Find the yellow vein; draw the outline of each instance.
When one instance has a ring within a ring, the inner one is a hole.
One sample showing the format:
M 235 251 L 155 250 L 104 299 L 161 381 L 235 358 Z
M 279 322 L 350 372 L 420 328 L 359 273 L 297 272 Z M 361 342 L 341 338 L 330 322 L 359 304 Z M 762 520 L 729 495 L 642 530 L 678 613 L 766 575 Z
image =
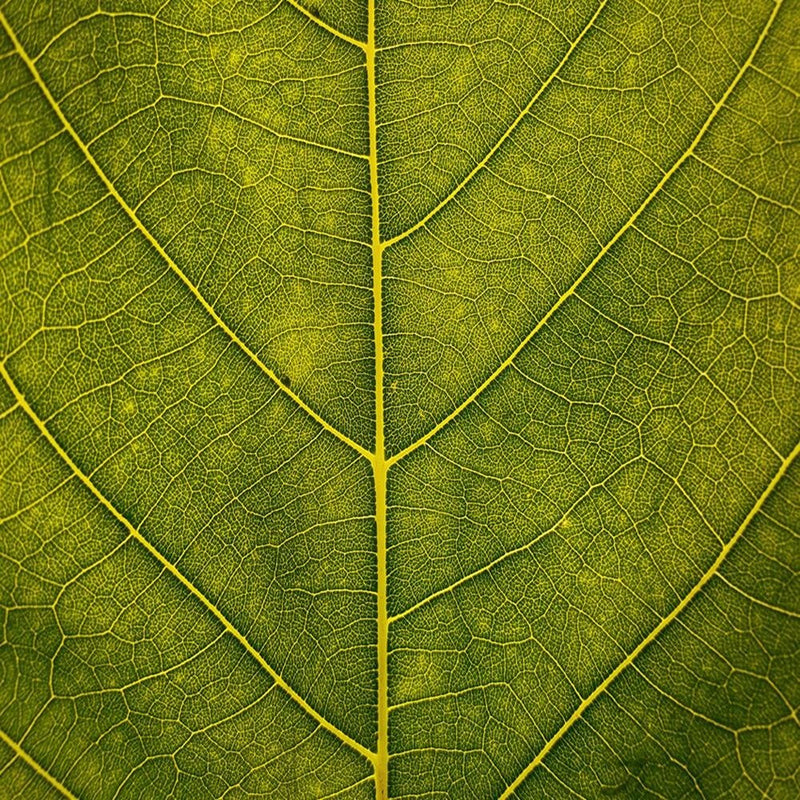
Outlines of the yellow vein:
M 281 132 L 254 118 L 248 116 L 218 102 L 214 103 L 161 92 L 156 101 L 139 109 L 134 113 L 139 114 L 143 111 L 155 108 L 160 101 L 166 100 L 219 112 L 226 114 L 241 122 L 252 126 L 278 139 L 335 153 L 344 156 L 361 160 L 367 160 L 368 156 L 362 153 L 358 153 L 320 142 Z M 101 137 L 106 135 L 121 123 L 127 121 L 128 117 L 123 117 L 119 122 L 106 129 L 92 140 L 90 144 L 97 142 Z M 362 244 L 357 240 L 353 240 L 357 243 Z
M 310 20 L 334 36 L 363 50 L 367 50 L 367 45 L 363 42 L 353 38 L 345 34 L 322 20 L 320 17 L 313 13 L 296 0 L 286 0 L 289 4 L 299 11 Z
M 777 207 L 795 214 L 800 215 L 800 209 L 769 196 L 760 193 L 756 190 L 746 185 L 708 161 L 695 154 L 694 157 L 697 162 L 703 165 L 725 180 L 731 183 L 751 195 L 757 200 Z
M 577 497 L 567 510 L 563 512 L 555 524 L 537 534 L 530 540 L 524 544 L 505 552 L 487 564 L 467 574 L 450 584 L 429 594 L 406 609 L 392 616 L 387 620 L 390 625 L 414 613 L 438 598 L 452 593 L 461 586 L 474 580 L 517 555 L 530 550 L 543 539 L 557 532 L 564 527 L 564 523 L 572 516 L 576 508 L 601 487 L 607 486 L 613 479 L 632 464 L 639 460 L 638 454 L 635 458 L 621 464 L 600 482 L 591 486 Z
M 784 616 L 800 619 L 800 613 L 783 607 L 772 604 L 749 593 L 731 581 L 723 575 L 719 573 L 716 577 L 728 586 L 730 589 L 739 594 L 750 602 L 754 604 Z
M 0 420 L 1 420 L 10 415 L 15 411 L 19 404 L 15 403 L 0 413 Z
M 9 374 L 4 365 L 0 362 L 0 373 L 19 404 L 23 408 L 42 435 L 62 459 L 99 502 L 128 532 L 143 547 L 174 577 L 215 616 L 229 634 L 235 638 L 243 647 L 287 694 L 321 726 L 371 762 L 375 761 L 375 754 L 338 728 L 318 712 L 284 680 L 280 674 L 268 664 L 261 654 L 202 591 L 186 578 L 179 569 L 162 555 L 126 517 L 119 512 L 116 508 L 95 485 L 91 479 L 77 466 L 29 404 Z
M 338 439 L 368 459 L 372 457 L 370 452 L 338 430 L 324 419 L 287 386 L 279 378 L 238 336 L 224 321 L 196 287 L 166 252 L 150 231 L 144 225 L 134 210 L 124 199 L 95 159 L 85 143 L 66 117 L 45 83 L 36 66 L 22 46 L 4 15 L 0 11 L 0 23 L 11 40 L 19 56 L 23 61 L 64 128 L 68 132 L 109 192 L 123 209 L 139 231 L 183 282 L 222 331 L 288 396 L 319 424 Z
M 400 241 L 424 226 L 459 194 L 481 169 L 482 170 L 518 126 L 558 75 L 586 34 L 594 24 L 608 0 L 602 0 L 591 18 L 571 45 L 554 70 L 541 85 L 534 95 L 494 145 L 462 181 L 440 202 L 420 220 L 411 227 L 385 242 L 383 246 L 388 247 Z
M 693 155 L 695 149 L 751 64 L 766 36 L 783 1 L 777 0 L 770 18 L 745 62 L 740 68 L 733 80 L 714 107 L 687 149 L 664 175 L 646 198 L 610 240 L 606 243 L 573 283 L 558 299 L 530 332 L 480 386 L 476 389 L 456 408 L 426 434 L 388 460 L 388 466 L 393 465 L 425 443 L 470 405 L 511 364 L 531 340 L 548 322 L 557 311 L 576 291 L 580 285 L 628 229 L 632 226 L 661 190 L 687 159 Z
M 383 347 L 382 318 L 382 246 L 380 238 L 379 192 L 378 177 L 375 21 L 375 0 L 368 0 L 368 40 L 366 51 L 368 90 L 369 157 L 371 201 L 374 351 L 375 367 L 375 453 L 373 464 L 375 499 L 377 578 L 377 757 L 375 767 L 375 790 L 377 800 L 388 800 L 389 741 L 388 736 L 389 713 L 388 700 L 388 626 L 387 561 L 387 465 L 385 452 Z
M 0 730 L 0 738 L 14 753 L 52 786 L 65 796 L 71 800 L 79 800 L 76 796 L 59 781 L 30 756 L 19 744 L 8 736 L 4 731 Z
M 582 716 L 590 705 L 609 688 L 614 681 L 665 628 L 669 626 L 703 588 L 716 574 L 720 567 L 800 452 L 799 442 L 781 465 L 766 488 L 729 541 L 722 549 L 716 560 L 669 615 L 665 617 L 613 671 L 578 707 L 535 757 L 501 795 L 500 800 L 507 800 L 542 761 L 557 743 Z

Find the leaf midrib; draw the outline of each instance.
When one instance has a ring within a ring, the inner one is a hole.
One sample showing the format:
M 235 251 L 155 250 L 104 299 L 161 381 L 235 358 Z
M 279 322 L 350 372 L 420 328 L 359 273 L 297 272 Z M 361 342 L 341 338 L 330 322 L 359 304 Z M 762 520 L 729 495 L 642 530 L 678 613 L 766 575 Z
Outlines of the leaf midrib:
M 517 347 L 473 393 L 431 431 L 389 459 L 385 457 L 383 396 L 382 285 L 381 257 L 384 249 L 422 226 L 483 167 L 534 104 L 532 100 L 488 154 L 448 198 L 408 231 L 383 243 L 380 238 L 377 172 L 377 135 L 375 89 L 375 43 L 374 0 L 369 0 L 368 21 L 369 40 L 367 44 L 351 38 L 323 22 L 294 0 L 286 0 L 312 22 L 365 52 L 369 94 L 370 152 L 368 157 L 371 177 L 374 320 L 374 337 L 376 372 L 375 423 L 375 453 L 370 452 L 332 426 L 285 385 L 227 325 L 156 240 L 112 184 L 59 107 L 39 73 L 1 12 L 0 22 L 57 116 L 110 192 L 155 250 L 161 255 L 223 331 L 283 391 L 326 430 L 372 463 L 375 483 L 375 508 L 378 548 L 378 737 L 377 752 L 370 751 L 321 716 L 277 674 L 215 606 L 172 565 L 125 519 L 78 468 L 33 411 L 1 363 L 0 371 L 16 398 L 15 406 L 21 406 L 52 446 L 99 501 L 129 532 L 208 608 L 286 692 L 320 724 L 374 764 L 376 790 L 379 798 L 388 797 L 388 633 L 386 567 L 386 475 L 389 468 L 426 442 L 469 406 L 508 366 L 574 292 L 602 258 L 632 225 L 681 165 L 689 158 L 747 69 L 764 40 L 783 2 L 777 0 L 770 16 L 748 58 L 683 155 L 668 170 L 650 194 Z M 684 609 L 714 575 L 800 452 L 800 442 L 789 454 L 730 540 L 725 544 L 714 563 L 683 599 L 579 706 L 503 793 L 500 799 L 510 798 L 530 773 L 599 696 Z M 0 737 L 24 760 L 67 797 L 75 797 L 1 730 Z M 607 2 L 603 0 L 586 28 L 570 48 L 571 53 Z M 536 94 L 537 99 L 561 69 L 566 56 Z
M 376 537 L 377 614 L 376 637 L 377 683 L 377 743 L 374 778 L 377 800 L 389 800 L 389 646 L 387 551 L 387 473 L 389 465 L 386 458 L 385 441 L 383 345 L 383 283 L 382 256 L 385 245 L 381 242 L 377 139 L 378 134 L 377 113 L 375 0 L 368 0 L 368 42 L 365 50 L 368 93 L 369 160 L 371 205 L 371 225 L 373 280 L 373 320 L 375 383 L 375 452 L 372 462 L 374 490 Z

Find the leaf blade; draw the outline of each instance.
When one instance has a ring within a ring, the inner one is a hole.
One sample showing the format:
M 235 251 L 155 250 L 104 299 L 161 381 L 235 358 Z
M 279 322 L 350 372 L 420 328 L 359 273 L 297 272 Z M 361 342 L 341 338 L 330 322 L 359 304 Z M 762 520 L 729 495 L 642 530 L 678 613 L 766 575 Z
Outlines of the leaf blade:
M 43 16 L 19 0 L 7 0 L 1 13 L 13 22 L 23 62 L 2 35 L 0 205 L 3 376 L 0 386 L 0 592 L 5 634 L 0 653 L 0 725 L 31 761 L 4 747 L 0 792 L 50 792 L 34 764 L 78 796 L 490 797 L 495 796 L 792 797 L 798 760 L 796 473 L 800 371 L 795 263 L 798 234 L 796 0 L 730 9 L 724 4 L 589 2 L 565 9 L 479 0 L 409 7 L 394 0 L 253 6 L 241 0 L 139 8 L 53 4 Z

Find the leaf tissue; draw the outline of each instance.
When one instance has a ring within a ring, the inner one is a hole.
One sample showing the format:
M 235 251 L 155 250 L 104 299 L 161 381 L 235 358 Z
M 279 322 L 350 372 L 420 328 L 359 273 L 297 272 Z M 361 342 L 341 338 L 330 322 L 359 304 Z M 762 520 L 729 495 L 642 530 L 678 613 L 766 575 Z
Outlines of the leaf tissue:
M 0 0 L 0 799 L 493 800 L 800 798 L 800 357 L 800 0 L 98 0 Z

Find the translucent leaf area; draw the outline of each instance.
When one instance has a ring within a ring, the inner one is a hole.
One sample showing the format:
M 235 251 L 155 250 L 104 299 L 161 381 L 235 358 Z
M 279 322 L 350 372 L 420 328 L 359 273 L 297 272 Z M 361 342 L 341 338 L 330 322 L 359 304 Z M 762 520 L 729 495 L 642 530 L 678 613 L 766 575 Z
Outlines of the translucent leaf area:
M 310 800 L 605 800 L 798 800 L 800 791 L 800 0 L 0 0 L 0 800 Z

